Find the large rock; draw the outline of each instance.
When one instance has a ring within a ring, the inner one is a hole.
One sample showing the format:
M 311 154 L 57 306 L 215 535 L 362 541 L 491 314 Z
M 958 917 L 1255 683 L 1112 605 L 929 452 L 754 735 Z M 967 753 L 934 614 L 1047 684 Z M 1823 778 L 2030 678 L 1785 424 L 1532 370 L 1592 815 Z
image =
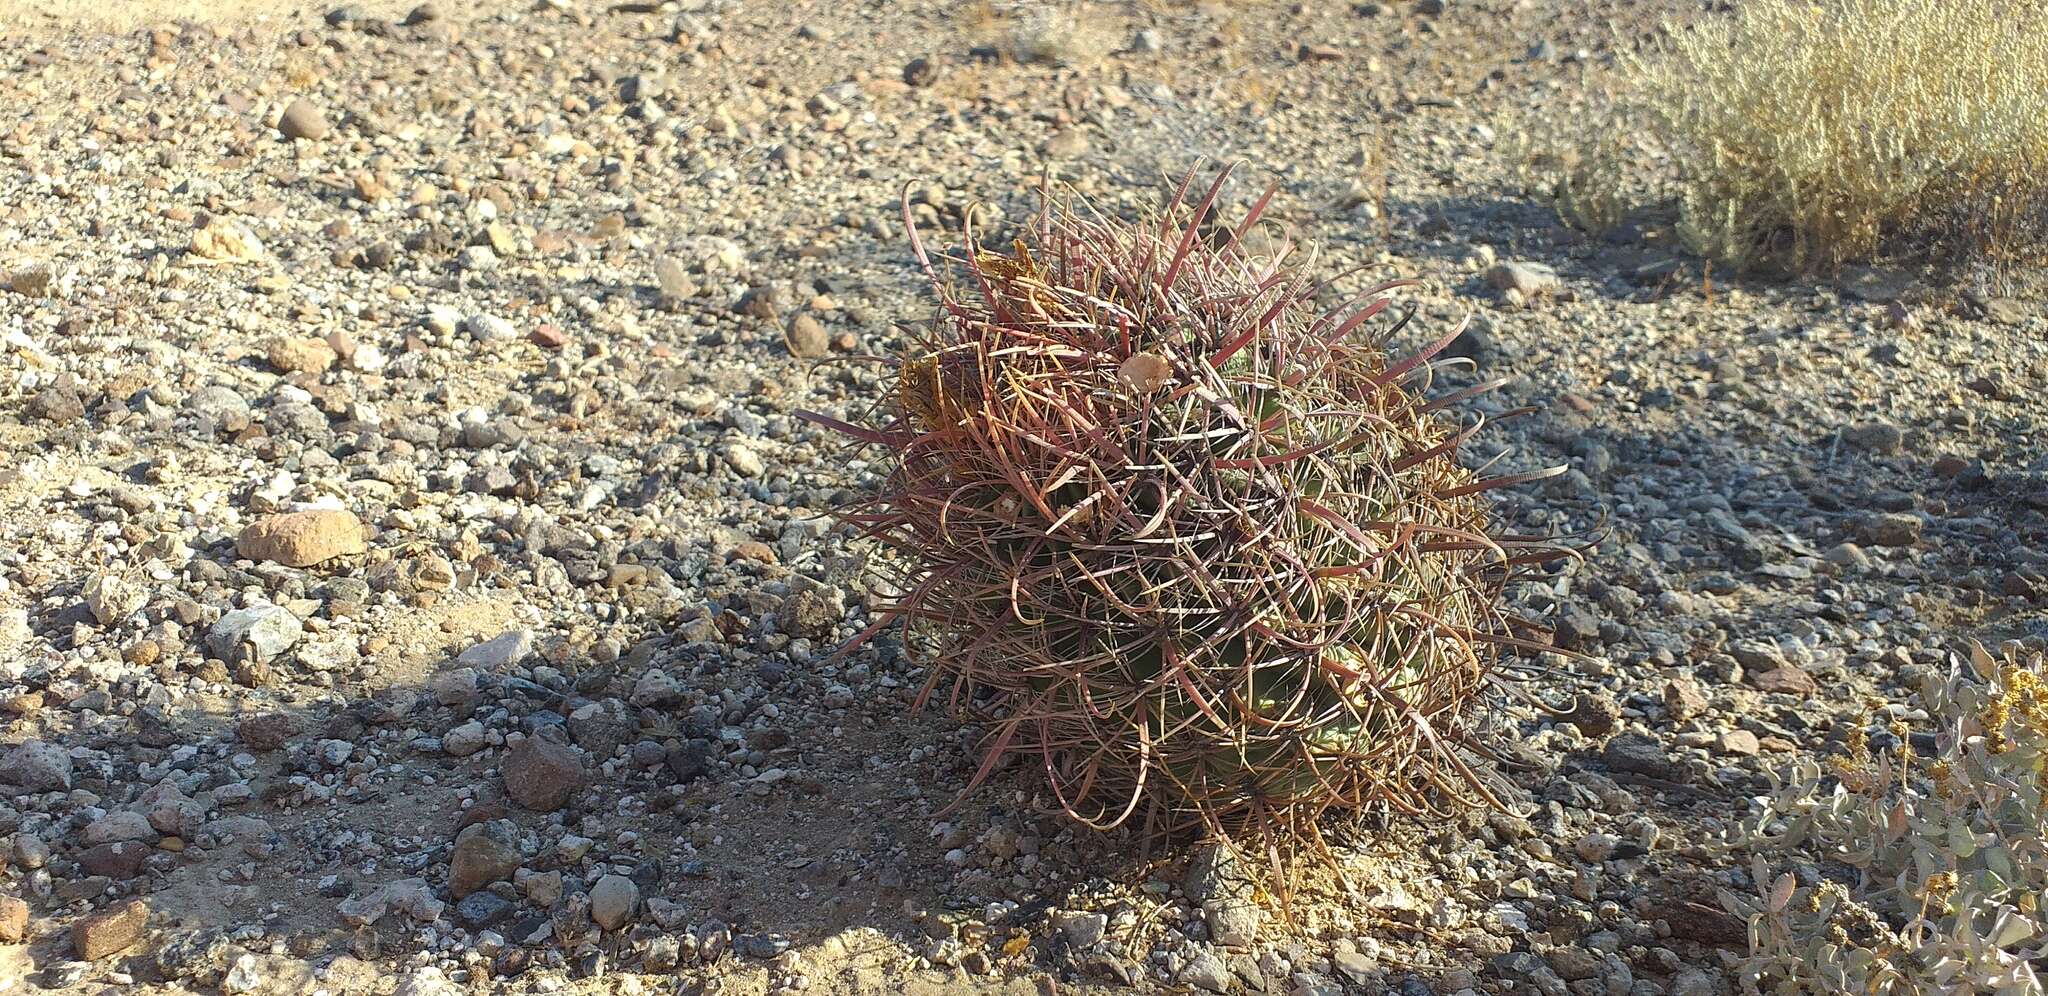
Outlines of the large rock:
M 264 516 L 246 526 L 237 539 L 237 552 L 244 558 L 278 563 L 291 567 L 309 567 L 337 557 L 361 554 L 367 550 L 367 535 L 363 523 L 351 512 L 338 509 L 317 509 Z
M 0 896 L 0 943 L 19 943 L 26 937 L 30 911 L 25 901 L 17 897 L 9 896 Z
M 135 840 L 97 845 L 82 852 L 77 857 L 79 865 L 87 874 L 101 876 L 118 881 L 128 881 L 141 875 L 146 860 L 153 849 Z
M 215 656 L 231 664 L 248 662 L 266 665 L 297 643 L 303 632 L 299 619 L 289 611 L 277 605 L 254 606 L 225 614 L 207 633 L 208 646 Z
M 109 814 L 85 826 L 80 834 L 80 841 L 88 846 L 129 841 L 141 841 L 154 842 L 159 835 L 144 814 L 131 811 L 124 811 Z
M 365 895 L 343 901 L 337 908 L 344 922 L 352 926 L 365 926 L 374 923 L 390 911 L 403 912 L 419 923 L 432 923 L 440 917 L 445 904 L 434 898 L 424 878 L 410 878 L 384 883 Z
M 457 656 L 456 665 L 485 673 L 502 671 L 516 664 L 533 651 L 533 632 L 527 629 L 514 629 L 465 649 Z
M 459 900 L 493 882 L 509 879 L 522 863 L 523 857 L 517 841 L 517 827 L 508 820 L 496 820 L 488 823 L 473 824 L 463 829 L 456 839 L 450 856 L 449 891 L 452 897 Z
M 507 792 L 518 804 L 532 810 L 546 812 L 560 809 L 584 780 L 583 761 L 572 747 L 531 735 L 507 756 L 501 766 Z
M 337 352 L 328 342 L 318 337 L 280 337 L 270 342 L 266 348 L 266 357 L 272 366 L 285 373 L 298 373 L 319 374 L 329 369 L 337 361 Z
M 86 961 L 93 961 L 116 954 L 138 943 L 144 936 L 149 909 L 141 899 L 135 899 L 111 910 L 80 919 L 73 925 L 71 933 L 73 945 L 79 958 Z
M 331 127 L 318 107 L 303 97 L 292 101 L 281 114 L 277 128 L 287 138 L 295 140 L 317 141 L 326 137 Z
M 70 789 L 73 766 L 72 759 L 63 749 L 39 740 L 30 739 L 6 754 L 4 770 L 0 770 L 0 781 L 10 782 L 33 792 L 60 791 Z
M 639 899 L 639 889 L 626 875 L 606 874 L 598 879 L 590 891 L 590 909 L 592 920 L 607 931 L 617 930 L 627 922 L 637 910 Z
M 414 970 L 399 986 L 392 996 L 461 996 L 463 990 L 450 981 L 438 967 L 426 966 Z
M 155 831 L 189 840 L 195 837 L 205 822 L 206 807 L 186 796 L 176 784 L 168 780 L 142 793 L 138 803 L 147 822 Z

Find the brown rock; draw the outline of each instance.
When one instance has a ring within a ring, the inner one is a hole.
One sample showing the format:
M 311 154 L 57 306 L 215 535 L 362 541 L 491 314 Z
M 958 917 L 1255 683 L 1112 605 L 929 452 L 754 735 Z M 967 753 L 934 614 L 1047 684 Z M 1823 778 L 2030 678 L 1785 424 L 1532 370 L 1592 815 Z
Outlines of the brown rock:
M 1796 667 L 1787 665 L 1773 670 L 1750 675 L 1749 680 L 1753 687 L 1765 692 L 1809 696 L 1817 691 L 1818 686 L 1812 677 Z
M 1712 945 L 1741 945 L 1747 940 L 1747 925 L 1744 921 L 1715 906 L 1689 899 L 1661 900 L 1652 898 L 1651 918 L 1665 920 L 1673 936 Z
M 792 355 L 801 358 L 816 358 L 826 356 L 830 346 L 830 336 L 822 323 L 809 314 L 799 314 L 790 321 L 785 333 L 785 343 Z
M 515 802 L 528 809 L 545 812 L 560 809 L 583 781 L 584 771 L 581 759 L 572 747 L 536 737 L 529 737 L 507 756 L 501 766 L 507 792 Z
M 237 540 L 237 553 L 248 559 L 270 561 L 293 567 L 307 567 L 336 557 L 363 553 L 367 548 L 366 529 L 354 514 L 344 510 L 321 509 L 265 516 L 244 528 Z
M 0 942 L 15 943 L 23 941 L 27 934 L 27 928 L 30 911 L 26 903 L 20 898 L 11 896 L 0 896 Z
M 139 898 L 111 910 L 79 920 L 72 927 L 72 942 L 80 959 L 92 961 L 118 953 L 138 943 L 144 935 L 148 914 L 147 905 Z
M 337 351 L 323 339 L 309 337 L 282 337 L 271 341 L 265 353 L 272 366 L 283 372 L 294 373 L 320 374 L 331 368 L 337 358 Z
M 523 858 L 518 844 L 516 827 L 508 819 L 468 826 L 458 834 L 450 855 L 449 886 L 450 895 L 458 900 L 494 882 L 510 878 L 520 866 Z
M 1621 713 L 1620 703 L 1611 693 L 1601 690 L 1591 694 L 1581 693 L 1576 696 L 1573 707 L 1563 718 L 1577 726 L 1582 733 L 1591 737 L 1606 736 L 1617 728 Z
M 767 544 L 757 540 L 745 540 L 735 545 L 732 554 L 740 559 L 767 564 L 778 563 L 778 557 L 774 549 Z
M 1672 720 L 1682 722 L 1705 713 L 1711 704 L 1696 682 L 1689 679 L 1673 679 L 1666 682 L 1662 691 L 1664 707 Z
M 1755 756 L 1761 751 L 1761 745 L 1759 739 L 1755 734 L 1746 730 L 1735 729 L 1724 732 L 1719 739 L 1720 750 L 1725 753 L 1740 756 Z
M 304 98 L 298 98 L 286 107 L 276 127 L 285 137 L 296 140 L 318 141 L 326 137 L 330 130 L 329 125 L 319 108 Z
M 65 386 L 52 386 L 37 393 L 31 398 L 27 407 L 29 413 L 45 421 L 61 425 L 82 418 L 86 410 L 84 402 L 77 392 Z
M 1882 547 L 1907 547 L 1919 542 L 1924 523 L 1919 517 L 1909 513 L 1876 513 L 1858 523 L 1858 538 L 1868 545 Z
M 127 881 L 141 874 L 144 860 L 148 857 L 151 849 L 148 845 L 134 841 L 123 841 L 95 846 L 80 853 L 77 860 L 81 868 L 91 875 L 97 875 L 120 881 Z
M 274 751 L 282 748 L 294 732 L 292 721 L 284 714 L 270 713 L 249 718 L 237 725 L 236 734 L 239 741 L 249 748 L 262 752 Z

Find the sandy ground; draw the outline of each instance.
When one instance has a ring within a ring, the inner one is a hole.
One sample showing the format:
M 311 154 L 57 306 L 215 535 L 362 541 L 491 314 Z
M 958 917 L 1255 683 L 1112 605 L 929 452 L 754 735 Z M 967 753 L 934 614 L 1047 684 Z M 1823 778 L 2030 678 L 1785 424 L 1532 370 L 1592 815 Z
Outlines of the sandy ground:
M 335 4 L 284 0 L 106 0 L 97 3 L 84 0 L 0 0 L 0 29 L 57 23 L 89 25 L 117 30 L 181 20 L 233 24 L 252 22 L 315 24 Z M 374 16 L 401 16 L 414 0 L 374 0 L 356 5 Z
M 154 996 L 231 991 L 348 994 L 487 992 L 757 994 L 807 981 L 817 994 L 1177 992 L 1730 994 L 1745 926 L 1713 903 L 1757 890 L 1724 830 L 1789 762 L 1829 755 L 1874 693 L 1894 696 L 1968 639 L 2048 638 L 2048 438 L 2033 385 L 2048 381 L 2048 312 L 2031 300 L 1983 321 L 1932 286 L 1888 302 L 1819 282 L 1732 281 L 1677 254 L 1657 210 L 1598 240 L 1572 233 L 1517 180 L 1517 144 L 1588 105 L 1600 65 L 1662 18 L 1701 16 L 1696 0 L 1456 0 L 1437 18 L 1407 0 L 1057 0 L 1095 20 L 1047 28 L 1029 0 L 717 0 L 687 14 L 610 0 L 441 0 L 438 24 L 324 24 L 337 0 L 0 0 L 0 841 L 0 893 L 29 905 L 25 943 L 0 945 L 0 994 L 32 968 L 36 986 Z M 954 243 L 968 218 L 1026 219 L 1047 173 L 1117 210 L 1153 205 L 1197 155 L 1238 159 L 1278 192 L 1267 215 L 1325 246 L 1322 272 L 1417 278 L 1412 347 L 1473 316 L 1444 390 L 1501 376 L 1498 406 L 1535 412 L 1480 437 L 1508 472 L 1569 463 L 1571 473 L 1500 496 L 1517 531 L 1610 530 L 1589 564 L 1516 596 L 1568 626 L 1535 691 L 1583 707 L 1562 719 L 1507 701 L 1498 716 L 1518 755 L 1508 811 L 1341 845 L 1352 892 L 1306 895 L 1287 920 L 1255 910 L 1251 943 L 1213 943 L 1230 905 L 1179 850 L 1075 830 L 1020 764 L 954 807 L 979 762 L 979 728 L 911 708 L 925 665 L 898 643 L 831 656 L 871 619 L 866 548 L 824 518 L 873 480 L 873 465 L 795 418 L 799 409 L 858 419 L 888 386 L 860 356 L 897 354 L 933 306 L 901 230 L 901 192 L 933 245 Z M 340 502 L 374 530 L 366 549 L 294 567 L 241 555 L 240 529 L 274 510 Z M 565 729 L 578 763 L 548 767 L 569 796 L 530 806 L 510 796 L 514 740 Z M 92 962 L 76 960 L 73 926 L 135 897 L 153 911 L 146 938 Z M 245 657 L 223 618 L 245 608 L 310 631 L 267 664 Z M 354 924 L 341 905 L 410 880 L 432 902 Z M 588 898 L 604 877 L 634 882 L 625 920 L 599 932 Z M 66 752 L 76 770 L 15 785 L 30 739 Z M 513 858 L 484 889 L 454 893 L 458 835 L 466 864 Z M 324 114 L 323 138 L 288 139 L 277 126 L 295 101 Z M 1520 263 L 1546 290 L 1509 300 L 1495 263 Z M 226 262 L 198 251 L 239 230 L 264 248 Z M 400 19 L 420 0 L 366 0 L 365 18 Z M 190 798 L 135 827 L 167 784 Z

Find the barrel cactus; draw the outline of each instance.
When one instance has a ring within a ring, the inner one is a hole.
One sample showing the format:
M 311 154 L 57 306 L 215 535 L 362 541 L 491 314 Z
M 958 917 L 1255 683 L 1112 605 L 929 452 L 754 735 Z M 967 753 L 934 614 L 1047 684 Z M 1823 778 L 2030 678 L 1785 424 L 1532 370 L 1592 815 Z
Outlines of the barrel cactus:
M 1320 842 L 1316 817 L 1330 810 L 1442 813 L 1487 796 L 1472 718 L 1505 647 L 1531 639 L 1502 608 L 1503 588 L 1523 569 L 1562 554 L 1553 544 L 1498 534 L 1486 491 L 1546 473 L 1486 477 L 1458 460 L 1480 420 L 1447 418 L 1446 411 L 1490 384 L 1426 400 L 1421 387 L 1460 326 L 1405 359 L 1391 360 L 1368 325 L 1389 311 L 1398 282 L 1379 285 L 1331 310 L 1315 303 L 1328 289 L 1284 246 L 1247 247 L 1272 192 L 1231 225 L 1216 222 L 1220 175 L 1203 196 L 1186 180 L 1165 211 L 1131 222 L 1052 196 L 1023 236 L 1003 250 L 979 244 L 971 232 L 952 266 L 934 262 L 912 225 L 910 245 L 937 293 L 936 317 L 896 362 L 893 389 L 866 424 L 810 416 L 882 451 L 887 479 L 845 517 L 894 550 L 879 560 L 892 597 L 870 634 L 899 621 L 932 668 L 920 704 L 936 693 L 987 723 L 986 751 L 969 793 L 1012 757 L 1043 776 L 1047 800 L 1087 827 L 1207 832 L 1233 842 L 1257 832 L 1267 844 Z

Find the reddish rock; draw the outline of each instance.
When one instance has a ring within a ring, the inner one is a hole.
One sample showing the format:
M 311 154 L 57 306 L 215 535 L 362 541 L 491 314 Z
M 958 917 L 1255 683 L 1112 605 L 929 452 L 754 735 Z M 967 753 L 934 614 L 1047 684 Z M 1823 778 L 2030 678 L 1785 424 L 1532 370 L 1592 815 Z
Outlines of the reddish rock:
M 18 943 L 25 940 L 30 910 L 21 898 L 10 896 L 0 896 L 0 942 L 9 943 Z
M 1816 692 L 1818 687 L 1813 678 L 1797 667 L 1785 666 L 1776 669 L 1751 675 L 1749 680 L 1753 687 L 1765 692 L 1805 696 L 1810 696 Z
M 362 522 L 350 511 L 335 509 L 317 509 L 266 516 L 244 527 L 237 541 L 237 552 L 245 558 L 279 563 L 291 567 L 308 567 L 337 557 L 363 553 L 367 548 L 367 534 Z
M 114 909 L 81 919 L 73 925 L 71 935 L 78 957 L 83 960 L 92 961 L 116 954 L 138 943 L 144 936 L 148 913 L 147 905 L 139 898 Z
M 502 801 L 492 801 L 471 806 L 460 814 L 456 827 L 458 832 L 474 824 L 490 822 L 499 819 L 509 818 L 512 814 L 510 809 Z
M 119 881 L 127 881 L 141 874 L 144 861 L 152 850 L 149 846 L 136 841 L 121 841 L 91 847 L 78 855 L 79 866 L 90 875 L 104 876 Z
M 584 771 L 581 759 L 572 747 L 536 737 L 529 737 L 507 756 L 501 767 L 508 795 L 521 806 L 531 810 L 546 812 L 560 809 L 583 781 Z
M 260 752 L 274 751 L 282 748 L 295 731 L 291 720 L 286 716 L 276 713 L 269 713 L 243 720 L 236 728 L 237 739 L 247 747 Z
M 567 338 L 564 332 L 558 326 L 551 324 L 540 324 L 529 335 L 529 340 L 534 344 L 545 349 L 560 349 L 566 344 Z

